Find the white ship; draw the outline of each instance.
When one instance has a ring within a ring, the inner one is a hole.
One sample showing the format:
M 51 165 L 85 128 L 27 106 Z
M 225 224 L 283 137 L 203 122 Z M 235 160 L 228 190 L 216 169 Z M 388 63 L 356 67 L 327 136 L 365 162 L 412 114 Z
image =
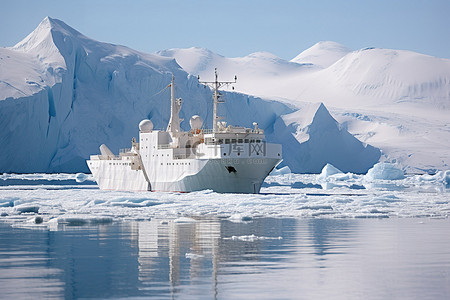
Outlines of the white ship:
M 235 83 L 236 79 L 232 82 L 219 82 L 216 69 L 214 82 L 200 82 L 213 88 L 213 129 L 203 129 L 203 120 L 198 116 L 193 116 L 190 120 L 191 131 L 181 131 L 179 113 L 181 106 L 181 99 L 175 99 L 174 90 L 174 80 L 172 76 L 171 89 L 171 115 L 167 130 L 154 130 L 152 120 L 142 120 L 139 125 L 139 142 L 132 138 L 132 148 L 115 155 L 104 144 L 100 146 L 101 155 L 92 155 L 87 162 L 88 166 L 100 189 L 105 190 L 138 191 L 156 191 L 189 192 L 209 189 L 217 192 L 234 193 L 259 193 L 263 181 L 273 168 L 282 161 L 282 145 L 266 143 L 263 129 L 258 129 L 258 124 L 253 122 L 254 128 L 239 127 L 228 125 L 217 114 L 218 104 L 223 102 L 218 89 L 224 85 Z

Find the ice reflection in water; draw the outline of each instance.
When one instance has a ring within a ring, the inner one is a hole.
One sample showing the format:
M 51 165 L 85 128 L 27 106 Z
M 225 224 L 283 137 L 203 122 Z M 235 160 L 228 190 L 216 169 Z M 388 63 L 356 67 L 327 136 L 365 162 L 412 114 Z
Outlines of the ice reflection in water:
M 144 222 L 128 222 L 87 226 L 74 226 L 60 225 L 56 231 L 25 230 L 0 224 L 0 283 L 1 297 L 10 299 L 23 298 L 76 298 L 143 297 L 152 296 L 157 298 L 226 299 L 329 299 L 450 298 L 450 219 L 365 219 L 280 219 L 264 218 L 235 223 L 225 219 L 197 219 L 181 218 L 177 220 L 154 219 Z

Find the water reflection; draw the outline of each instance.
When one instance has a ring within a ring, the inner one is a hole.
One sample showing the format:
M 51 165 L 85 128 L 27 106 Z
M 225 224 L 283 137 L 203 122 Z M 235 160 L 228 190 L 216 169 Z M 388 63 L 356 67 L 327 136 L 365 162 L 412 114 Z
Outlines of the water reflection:
M 174 220 L 154 219 L 150 221 L 103 224 L 96 226 L 60 226 L 58 231 L 44 231 L 13 228 L 0 224 L 0 297 L 9 299 L 24 298 L 78 298 L 141 297 L 202 299 L 293 298 L 374 299 L 404 297 L 428 298 L 435 296 L 445 298 L 449 296 L 450 264 L 450 241 L 446 237 L 450 230 L 450 220 L 434 220 L 421 223 L 413 219 L 375 220 L 303 219 L 255 219 L 250 222 L 236 223 L 218 218 L 197 220 L 187 219 Z

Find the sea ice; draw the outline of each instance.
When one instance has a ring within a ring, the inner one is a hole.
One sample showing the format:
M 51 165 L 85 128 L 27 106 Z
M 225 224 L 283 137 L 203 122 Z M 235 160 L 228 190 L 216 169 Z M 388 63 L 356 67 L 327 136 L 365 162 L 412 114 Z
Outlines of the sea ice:
M 102 191 L 91 185 L 26 185 L 27 180 L 21 185 L 12 185 L 0 186 L 0 222 L 4 222 L 20 227 L 56 230 L 62 226 L 77 226 L 102 224 L 126 220 L 138 221 L 156 218 L 166 222 L 195 225 L 197 218 L 207 216 L 225 218 L 233 222 L 251 222 L 260 217 L 331 218 L 368 218 L 413 217 L 448 218 L 450 210 L 448 180 L 450 171 L 443 171 L 433 175 L 415 175 L 396 180 L 376 179 L 368 183 L 365 175 L 336 173 L 327 177 L 325 182 L 318 179 L 318 175 L 293 173 L 278 175 L 270 175 L 266 180 L 267 184 L 261 190 L 261 194 L 221 194 L 210 191 L 203 191 L 187 193 L 136 192 Z M 32 178 L 23 174 L 8 174 L 9 179 Z M 235 236 L 236 240 L 258 240 L 257 236 Z M 42 180 L 56 176 L 51 174 L 39 174 Z M 74 178 L 75 173 L 68 177 Z

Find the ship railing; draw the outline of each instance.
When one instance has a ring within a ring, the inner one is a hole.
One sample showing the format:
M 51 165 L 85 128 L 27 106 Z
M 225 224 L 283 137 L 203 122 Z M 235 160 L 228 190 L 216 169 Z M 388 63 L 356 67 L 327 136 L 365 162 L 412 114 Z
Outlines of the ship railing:
M 131 148 L 121 148 L 123 149 L 119 149 L 119 154 L 122 153 L 126 153 L 131 151 Z
M 173 159 L 192 159 L 196 158 L 196 156 L 192 154 L 174 154 L 173 157 Z
M 119 160 L 122 158 L 118 155 L 91 155 L 90 158 L 92 160 Z

